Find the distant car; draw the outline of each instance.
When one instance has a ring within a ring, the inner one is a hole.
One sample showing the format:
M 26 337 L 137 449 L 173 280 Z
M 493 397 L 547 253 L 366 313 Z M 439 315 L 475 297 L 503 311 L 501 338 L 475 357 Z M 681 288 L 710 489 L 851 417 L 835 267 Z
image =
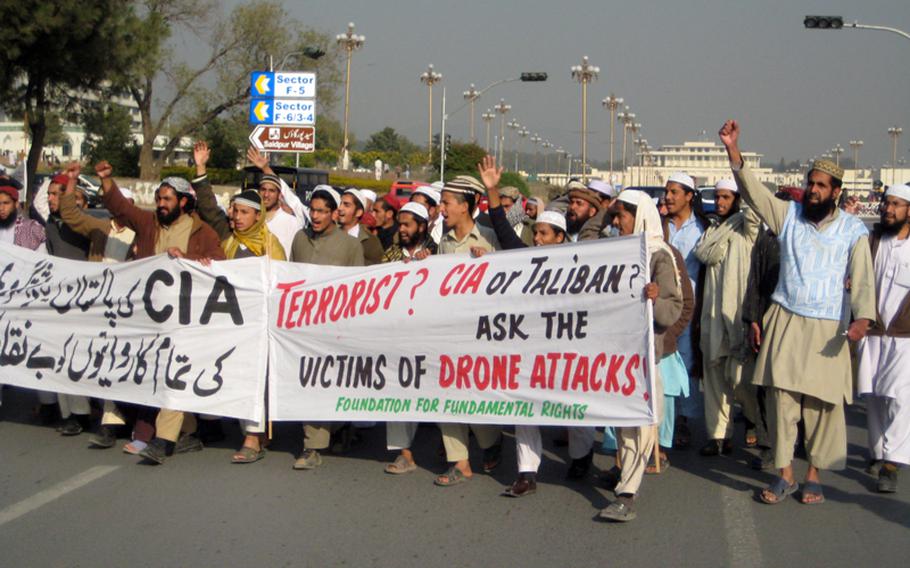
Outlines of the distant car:
M 653 199 L 659 199 L 663 197 L 666 193 L 665 187 L 661 186 L 633 186 L 631 187 L 623 188 L 625 189 L 642 191 L 646 193 Z
M 701 198 L 703 212 L 706 214 L 711 214 L 716 212 L 716 191 L 714 186 L 701 186 L 697 188 Z
M 292 188 L 300 199 L 308 205 L 313 189 L 318 185 L 329 183 L 329 176 L 327 171 L 323 170 L 275 165 L 271 166 L 274 172 Z M 259 181 L 262 176 L 262 172 L 258 167 L 250 166 L 245 168 L 242 181 L 242 189 L 258 189 Z
M 397 199 L 400 207 L 408 202 L 414 190 L 422 185 L 427 185 L 425 184 L 419 184 L 412 181 L 404 180 L 398 180 L 393 183 L 388 194 L 391 195 Z

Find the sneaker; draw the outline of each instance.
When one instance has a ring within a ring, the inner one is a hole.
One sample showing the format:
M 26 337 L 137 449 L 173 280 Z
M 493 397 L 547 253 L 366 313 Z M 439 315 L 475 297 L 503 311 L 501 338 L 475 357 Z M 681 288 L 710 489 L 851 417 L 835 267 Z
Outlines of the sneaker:
M 202 441 L 196 436 L 194 434 L 182 433 L 175 444 L 174 453 L 178 454 L 183 453 L 195 452 L 203 450 L 204 446 Z
M 101 425 L 97 433 L 92 435 L 89 440 L 89 445 L 92 447 L 105 449 L 113 447 L 116 443 L 116 436 L 113 428 L 105 425 Z
M 876 486 L 876 491 L 880 493 L 897 493 L 898 470 L 897 466 L 889 462 L 885 462 L 881 467 L 878 476 L 878 480 Z
M 612 503 L 598 514 L 599 519 L 615 522 L 628 522 L 634 520 L 637 516 L 633 506 L 634 496 L 626 495 L 621 495 Z
M 322 465 L 322 458 L 318 451 L 314 450 L 305 450 L 295 462 L 292 469 L 299 470 L 312 470 Z
M 141 457 L 156 464 L 163 464 L 168 456 L 168 450 L 167 443 L 164 439 L 156 438 L 137 454 Z
M 587 455 L 581 458 L 573 459 L 566 475 L 567 479 L 575 479 L 575 480 L 584 478 L 587 474 L 592 464 L 593 458 L 593 449 Z
M 73 416 L 69 416 L 56 430 L 63 436 L 75 436 L 80 434 L 83 432 L 83 428 L 79 421 Z

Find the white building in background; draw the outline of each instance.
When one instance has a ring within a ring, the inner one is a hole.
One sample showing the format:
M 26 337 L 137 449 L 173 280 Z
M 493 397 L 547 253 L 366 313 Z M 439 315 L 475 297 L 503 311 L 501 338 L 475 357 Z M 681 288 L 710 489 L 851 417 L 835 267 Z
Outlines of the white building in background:
M 62 128 L 65 139 L 61 144 L 44 146 L 42 161 L 49 162 L 85 161 L 88 149 L 85 131 L 81 123 L 64 122 Z M 23 119 L 0 113 L 0 162 L 13 163 L 20 152 L 28 152 L 28 139 Z M 130 113 L 132 137 L 140 146 L 143 142 L 140 110 L 132 97 L 111 97 L 109 101 L 126 109 Z M 185 165 L 192 156 L 192 140 L 184 137 L 169 160 L 170 164 Z M 168 136 L 160 135 L 156 138 L 154 145 L 156 156 L 164 149 L 169 140 Z M 98 96 L 94 93 L 87 93 L 80 99 L 87 103 L 98 102 Z
M 910 184 L 910 168 L 904 167 L 899 167 L 894 169 L 887 167 L 881 167 L 879 180 L 880 179 L 886 187 L 895 184 Z

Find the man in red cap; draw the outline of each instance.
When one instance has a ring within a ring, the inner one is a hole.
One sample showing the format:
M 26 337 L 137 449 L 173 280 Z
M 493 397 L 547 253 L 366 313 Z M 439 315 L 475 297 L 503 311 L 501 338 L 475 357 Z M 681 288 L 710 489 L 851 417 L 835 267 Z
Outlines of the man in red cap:
M 19 192 L 16 187 L 9 185 L 0 185 L 0 242 L 23 247 L 32 250 L 43 249 L 45 241 L 45 230 L 37 221 L 20 216 L 18 209 Z M 2 403 L 2 390 L 0 390 L 0 403 Z

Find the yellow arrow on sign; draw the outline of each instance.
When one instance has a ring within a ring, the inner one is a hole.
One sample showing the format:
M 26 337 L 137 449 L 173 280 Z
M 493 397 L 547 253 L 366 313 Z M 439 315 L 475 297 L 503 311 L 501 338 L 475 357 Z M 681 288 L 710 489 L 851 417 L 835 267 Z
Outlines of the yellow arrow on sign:
M 268 103 L 264 101 L 259 101 L 254 108 L 254 112 L 256 116 L 258 121 L 264 121 L 269 118 L 268 111 Z
M 266 75 L 260 75 L 255 83 L 256 88 L 259 94 L 265 94 L 269 92 L 269 77 Z

